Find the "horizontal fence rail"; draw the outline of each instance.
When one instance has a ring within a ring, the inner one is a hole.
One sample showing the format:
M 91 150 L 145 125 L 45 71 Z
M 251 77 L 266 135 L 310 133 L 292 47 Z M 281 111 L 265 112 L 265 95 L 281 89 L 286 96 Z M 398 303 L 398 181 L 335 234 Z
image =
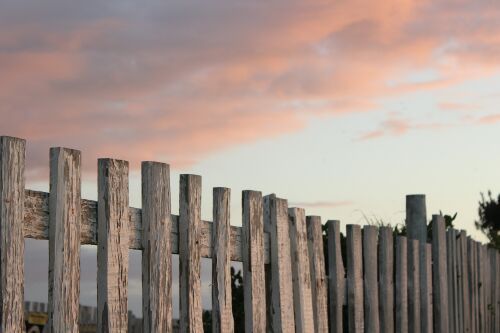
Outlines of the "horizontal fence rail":
M 81 152 L 65 148 L 51 148 L 50 153 L 50 193 L 25 189 L 25 140 L 2 136 L 0 140 L 0 333 L 25 332 L 25 322 L 32 312 L 47 313 L 48 323 L 45 332 L 78 332 L 82 325 L 94 325 L 97 332 L 203 332 L 204 328 L 201 300 L 201 258 L 212 258 L 212 301 L 211 332 L 234 332 L 244 325 L 246 332 L 389 332 L 447 332 L 500 333 L 500 253 L 474 240 L 464 230 L 447 229 L 443 215 L 433 215 L 429 225 L 424 195 L 409 195 L 406 199 L 406 234 L 396 234 L 390 226 L 370 226 L 348 225 L 343 235 L 339 220 L 328 220 L 323 227 L 320 216 L 306 216 L 304 208 L 288 207 L 288 200 L 254 191 L 244 191 L 242 195 L 242 227 L 230 226 L 230 189 L 219 187 L 213 190 L 213 222 L 201 220 L 201 175 L 180 175 L 179 216 L 171 213 L 170 168 L 166 163 L 142 162 L 142 209 L 129 207 L 128 161 L 101 158 L 98 163 L 98 201 L 81 199 Z M 24 238 L 49 240 L 49 303 L 43 305 L 24 303 Z M 80 304 L 80 244 L 98 245 L 97 308 L 83 308 Z M 140 250 L 142 254 L 142 288 L 143 320 L 137 320 L 128 310 L 128 249 Z M 244 317 L 235 322 L 230 261 L 243 262 L 243 289 Z M 172 254 L 179 254 L 179 292 L 172 292 Z M 172 295 L 179 295 L 180 319 L 172 318 Z

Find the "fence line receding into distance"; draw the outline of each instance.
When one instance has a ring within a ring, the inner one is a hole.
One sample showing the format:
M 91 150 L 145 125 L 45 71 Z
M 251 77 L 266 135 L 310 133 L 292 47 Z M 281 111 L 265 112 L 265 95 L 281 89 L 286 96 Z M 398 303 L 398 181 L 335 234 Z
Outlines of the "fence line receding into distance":
M 50 193 L 25 190 L 25 140 L 2 136 L 0 140 L 0 332 L 24 332 L 24 238 L 49 240 L 49 285 L 48 296 L 49 332 L 77 332 L 79 322 L 80 244 L 97 244 L 97 323 L 99 332 L 127 332 L 128 250 L 142 250 L 143 298 L 143 332 L 172 332 L 172 254 L 180 254 L 180 328 L 182 332 L 203 332 L 199 260 L 203 257 L 213 259 L 212 325 L 214 332 L 234 332 L 231 298 L 230 261 L 243 261 L 245 327 L 247 332 L 389 332 L 489 332 L 500 332 L 500 253 L 475 241 L 463 231 L 446 229 L 444 217 L 432 215 L 432 235 L 428 241 L 425 199 L 423 195 L 407 196 L 407 236 L 394 236 L 390 227 L 348 225 L 344 248 L 339 221 L 327 220 L 324 237 L 320 217 L 306 215 L 302 208 L 289 208 L 287 200 L 255 191 L 244 191 L 242 197 L 242 227 L 230 226 L 230 189 L 214 188 L 213 223 L 201 219 L 201 177 L 196 175 L 180 175 L 179 216 L 171 214 L 170 169 L 166 163 L 142 162 L 142 210 L 129 207 L 128 161 L 100 159 L 98 165 L 98 202 L 81 199 L 81 152 L 57 147 L 50 150 Z

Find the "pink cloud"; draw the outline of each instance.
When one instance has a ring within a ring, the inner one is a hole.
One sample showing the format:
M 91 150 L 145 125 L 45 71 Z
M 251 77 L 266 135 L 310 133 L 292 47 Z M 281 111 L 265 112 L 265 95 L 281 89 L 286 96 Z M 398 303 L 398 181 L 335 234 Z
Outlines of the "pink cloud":
M 42 5 L 35 2 L 6 4 L 0 13 L 0 133 L 27 137 L 29 146 L 29 167 L 42 166 L 41 173 L 45 173 L 48 146 L 62 145 L 83 149 L 86 170 L 94 170 L 97 156 L 109 156 L 129 159 L 136 168 L 140 159 L 160 159 L 181 167 L 194 163 L 212 152 L 232 146 L 299 130 L 306 126 L 308 118 L 377 109 L 378 100 L 418 90 L 442 88 L 490 73 L 500 65 L 500 10 L 490 2 L 481 0 L 476 2 L 392 0 L 377 2 L 362 0 L 329 3 L 322 1 L 279 1 L 263 4 L 217 0 L 206 5 L 189 2 L 160 3 L 137 6 L 133 3 L 113 4 L 92 1 L 71 5 L 55 0 Z M 390 119 L 359 139 L 366 140 L 387 135 L 401 135 L 420 128 L 430 128 L 432 124 L 412 124 L 400 119 Z M 439 79 L 423 83 L 401 82 L 391 86 L 386 83 L 427 67 L 439 74 Z

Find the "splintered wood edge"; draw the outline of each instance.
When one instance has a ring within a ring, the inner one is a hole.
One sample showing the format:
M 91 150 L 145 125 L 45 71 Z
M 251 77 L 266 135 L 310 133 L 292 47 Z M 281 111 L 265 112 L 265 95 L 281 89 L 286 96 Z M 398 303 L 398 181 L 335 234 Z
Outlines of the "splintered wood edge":
M 24 238 L 43 240 L 49 240 L 49 193 L 45 192 L 29 190 L 25 190 L 25 201 L 23 231 L 24 231 Z M 97 201 L 82 199 L 81 204 L 81 244 L 97 245 Z M 142 239 L 142 214 L 141 209 L 130 207 L 129 210 L 130 221 L 129 228 L 129 249 L 138 250 L 143 250 Z M 212 242 L 212 222 L 206 221 L 202 221 L 201 228 L 201 256 L 205 258 L 211 258 L 213 249 Z M 230 232 L 231 256 L 231 260 L 241 262 L 243 258 L 241 249 L 242 227 L 231 226 Z M 172 254 L 179 254 L 179 216 L 172 214 L 172 230 L 171 234 Z M 269 256 L 269 234 L 264 231 L 264 258 L 266 264 L 270 263 Z

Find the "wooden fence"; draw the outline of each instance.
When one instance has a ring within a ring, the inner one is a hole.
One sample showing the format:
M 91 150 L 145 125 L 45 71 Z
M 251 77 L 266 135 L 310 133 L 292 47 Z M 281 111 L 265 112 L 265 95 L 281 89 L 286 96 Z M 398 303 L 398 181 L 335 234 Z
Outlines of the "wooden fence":
M 50 193 L 25 190 L 25 140 L 9 137 L 0 137 L 0 269 L 1 333 L 22 333 L 24 324 L 24 238 L 49 240 L 49 323 L 52 332 L 78 332 L 79 308 L 80 244 L 98 245 L 97 296 L 97 323 L 99 332 L 127 332 L 128 249 L 142 249 L 143 299 L 143 332 L 170 332 L 172 320 L 172 276 L 171 254 L 180 254 L 180 332 L 199 332 L 203 331 L 200 278 L 200 257 L 212 258 L 212 319 L 214 332 L 232 332 L 234 328 L 231 300 L 230 261 L 243 261 L 245 325 L 247 332 L 500 332 L 500 254 L 471 239 L 464 231 L 446 230 L 444 217 L 432 215 L 432 242 L 428 244 L 425 197 L 407 196 L 407 237 L 394 237 L 391 227 L 347 225 L 345 248 L 342 244 L 339 221 L 327 221 L 327 242 L 323 243 L 321 217 L 306 215 L 302 208 L 289 208 L 286 200 L 254 191 L 242 191 L 242 227 L 231 226 L 229 213 L 230 189 L 216 187 L 213 192 L 213 222 L 201 221 L 201 177 L 196 175 L 180 175 L 179 216 L 171 214 L 169 165 L 155 162 L 142 162 L 142 210 L 129 207 L 128 162 L 111 159 L 98 159 L 98 202 L 81 199 L 81 156 L 79 151 L 62 148 L 50 149 Z

